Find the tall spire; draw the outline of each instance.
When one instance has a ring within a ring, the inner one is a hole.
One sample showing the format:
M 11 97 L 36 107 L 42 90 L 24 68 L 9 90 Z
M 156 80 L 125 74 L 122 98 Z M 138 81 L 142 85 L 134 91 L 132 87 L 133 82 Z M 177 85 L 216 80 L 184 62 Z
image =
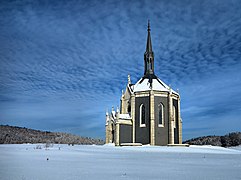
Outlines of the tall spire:
M 148 20 L 148 30 L 147 28 L 148 34 L 146 48 L 146 52 L 152 52 L 152 48 L 151 37 L 150 30 L 151 32 L 150 25 L 150 20 Z
M 148 34 L 147 39 L 146 50 L 144 54 L 145 69 L 144 74 L 145 77 L 149 77 L 150 75 L 154 75 L 154 52 L 152 50 L 151 36 L 150 31 L 151 31 L 150 28 L 150 22 L 148 19 L 148 29 L 147 27 Z

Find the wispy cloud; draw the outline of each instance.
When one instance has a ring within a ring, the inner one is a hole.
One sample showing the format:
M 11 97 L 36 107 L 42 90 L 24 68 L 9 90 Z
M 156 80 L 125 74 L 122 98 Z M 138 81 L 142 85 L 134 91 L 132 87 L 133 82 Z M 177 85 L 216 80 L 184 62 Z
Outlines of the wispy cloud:
M 230 126 L 230 121 L 236 122 L 241 113 L 240 106 L 239 89 L 241 89 L 240 79 L 241 55 L 241 33 L 240 11 L 241 5 L 238 0 L 230 1 L 223 0 L 219 1 L 162 1 L 158 2 L 154 1 L 93 1 L 31 1 L 0 2 L 0 9 L 0 119 L 1 123 L 11 124 L 51 130 L 65 130 L 87 136 L 104 137 L 104 112 L 107 107 L 118 105 L 121 92 L 125 85 L 127 74 L 131 74 L 133 82 L 137 81 L 143 74 L 143 55 L 145 48 L 147 19 L 151 20 L 153 46 L 155 54 L 155 72 L 163 80 L 174 88 L 179 88 L 181 93 L 184 127 L 184 137 L 187 138 L 196 135 L 219 133 L 225 132 L 220 127 L 221 123 L 228 130 L 241 130 L 241 125 Z M 197 126 L 206 131 L 196 130 Z

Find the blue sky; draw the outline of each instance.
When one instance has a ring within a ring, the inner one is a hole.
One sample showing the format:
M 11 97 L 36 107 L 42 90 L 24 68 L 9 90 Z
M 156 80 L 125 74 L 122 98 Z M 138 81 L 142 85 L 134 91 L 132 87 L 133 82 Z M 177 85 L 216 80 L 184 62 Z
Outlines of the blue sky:
M 130 0 L 117 1 L 113 0 L 97 1 L 92 0 L 46 1 L 16 0 L 16 1 L 0 1 L 0 124 L 6 124 L 44 130 L 69 132 L 84 136 L 104 138 L 106 109 L 119 105 L 121 90 L 125 88 L 127 81 L 127 75 L 131 74 L 132 82 L 136 82 L 143 74 L 143 57 L 145 49 L 147 33 L 147 20 L 150 18 L 153 49 L 155 54 L 155 74 L 174 89 L 179 89 L 181 96 L 181 110 L 183 122 L 183 135 L 184 139 L 205 135 L 219 135 L 234 131 L 241 131 L 241 98 L 239 94 L 241 90 L 241 0 L 148 0 L 144 1 Z

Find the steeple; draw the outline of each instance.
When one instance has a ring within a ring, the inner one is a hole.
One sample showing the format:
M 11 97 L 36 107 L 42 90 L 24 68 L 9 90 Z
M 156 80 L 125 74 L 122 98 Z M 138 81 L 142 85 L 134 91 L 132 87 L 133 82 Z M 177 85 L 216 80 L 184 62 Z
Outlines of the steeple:
M 150 22 L 148 19 L 148 30 L 147 28 L 148 34 L 146 48 L 146 52 L 151 52 L 152 50 L 151 36 L 150 31 L 151 31 L 150 26 Z
M 150 22 L 148 19 L 148 29 L 147 27 L 148 34 L 147 39 L 146 50 L 144 54 L 144 61 L 145 65 L 144 76 L 149 77 L 151 74 L 151 76 L 154 75 L 154 52 L 152 50 L 151 36 L 150 31 L 151 31 L 150 26 Z

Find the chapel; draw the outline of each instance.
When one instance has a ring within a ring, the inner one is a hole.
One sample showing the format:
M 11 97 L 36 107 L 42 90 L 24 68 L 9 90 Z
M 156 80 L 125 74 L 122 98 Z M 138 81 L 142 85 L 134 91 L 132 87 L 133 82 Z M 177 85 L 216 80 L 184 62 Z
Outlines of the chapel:
M 144 55 L 144 74 L 134 85 L 131 81 L 130 75 L 128 75 L 128 80 L 125 91 L 122 92 L 120 103 L 120 107 L 115 110 L 112 108 L 111 112 L 106 112 L 106 143 L 113 143 L 117 146 L 120 146 L 130 144 L 141 144 L 146 145 L 146 144 L 162 146 L 178 144 L 182 144 L 182 123 L 180 109 L 180 96 L 178 92 L 173 90 L 170 86 L 166 85 L 162 80 L 158 78 L 154 70 L 154 53 L 152 49 L 150 22 L 148 21 L 146 49 Z

